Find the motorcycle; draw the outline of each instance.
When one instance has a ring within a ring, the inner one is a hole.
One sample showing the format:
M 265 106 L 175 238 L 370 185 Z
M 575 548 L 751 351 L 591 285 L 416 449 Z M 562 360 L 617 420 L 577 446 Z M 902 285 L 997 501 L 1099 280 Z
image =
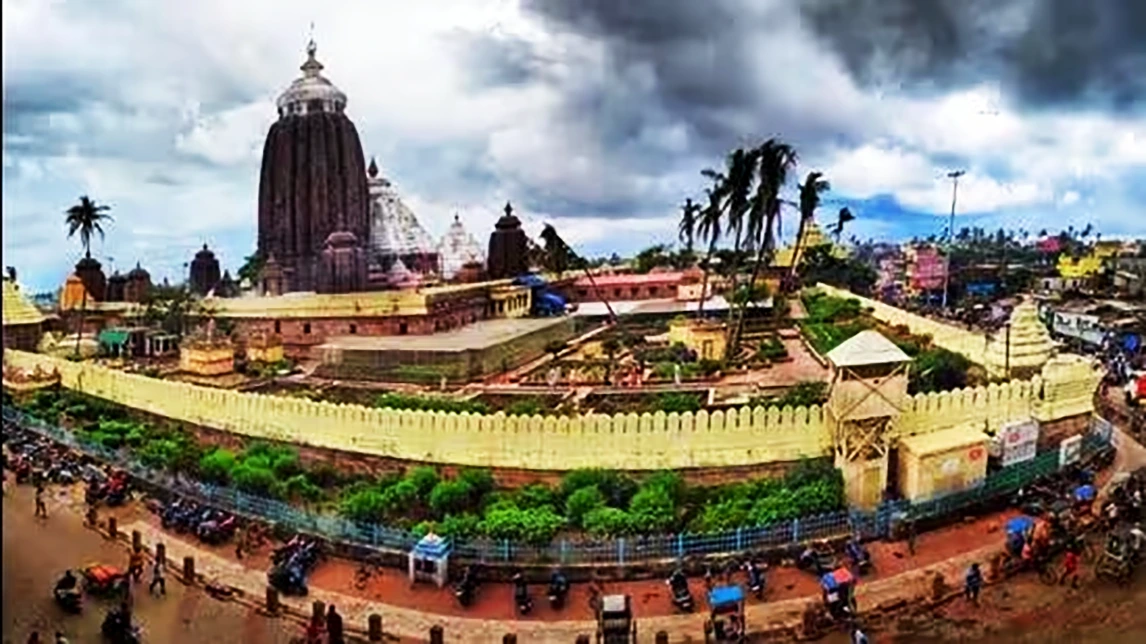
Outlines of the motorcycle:
M 54 600 L 62 609 L 69 613 L 78 614 L 82 611 L 82 596 L 80 592 L 74 589 L 57 589 L 53 591 Z
M 533 605 L 533 601 L 529 594 L 528 587 L 523 577 L 519 574 L 514 577 L 514 594 L 516 607 L 519 614 L 525 615 L 531 612 Z
M 686 612 L 692 612 L 695 606 L 694 600 L 688 585 L 687 577 L 680 570 L 676 570 L 666 583 L 670 586 L 672 597 L 672 603 L 680 610 Z
M 210 520 L 199 525 L 197 532 L 199 539 L 206 543 L 218 545 L 231 539 L 236 529 L 236 518 L 232 515 L 226 515 L 220 520 Z
M 114 644 L 140 644 L 142 634 L 139 628 L 130 622 L 130 616 L 118 609 L 113 609 L 107 613 L 101 627 L 101 633 Z
M 555 572 L 552 576 L 549 585 L 547 595 L 551 608 L 555 610 L 560 610 L 564 605 L 569 589 L 569 583 L 561 572 Z
M 845 551 L 852 564 L 860 574 L 868 573 L 872 568 L 872 562 L 870 552 L 857 540 L 853 539 L 846 544 Z
M 766 583 L 764 575 L 757 564 L 753 561 L 749 561 L 745 566 L 745 570 L 747 574 L 748 584 L 748 589 L 758 599 L 762 599 Z
M 460 581 L 455 588 L 455 596 L 460 605 L 464 607 L 468 607 L 472 604 L 477 587 L 476 574 L 471 567 L 467 567 Z

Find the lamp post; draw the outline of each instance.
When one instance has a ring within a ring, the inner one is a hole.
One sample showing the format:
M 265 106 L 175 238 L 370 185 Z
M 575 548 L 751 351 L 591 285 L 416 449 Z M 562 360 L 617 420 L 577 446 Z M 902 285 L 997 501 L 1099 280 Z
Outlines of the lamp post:
M 959 178 L 965 174 L 965 170 L 958 170 L 947 173 L 947 177 L 953 180 L 952 202 L 948 230 L 948 248 L 947 259 L 945 269 L 942 307 L 947 310 L 948 304 L 949 285 L 951 269 L 951 259 L 954 242 L 954 222 L 956 203 L 958 182 Z

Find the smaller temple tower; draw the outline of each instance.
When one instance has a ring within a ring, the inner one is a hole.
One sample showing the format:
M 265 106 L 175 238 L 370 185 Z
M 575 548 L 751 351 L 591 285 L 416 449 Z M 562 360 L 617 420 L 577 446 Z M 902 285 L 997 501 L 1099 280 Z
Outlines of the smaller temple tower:
M 124 289 L 124 301 L 137 303 L 143 301 L 146 297 L 152 286 L 149 273 L 137 262 L 137 266 L 128 273 Z
M 1026 300 L 1016 305 L 1006 325 L 988 340 L 984 358 L 985 366 L 992 377 L 1008 379 L 1028 379 L 1039 373 L 1055 353 L 1056 345 L 1043 322 L 1039 320 L 1037 306 L 1032 300 Z
M 91 299 L 98 302 L 106 300 L 106 279 L 100 263 L 92 257 L 88 256 L 81 259 L 75 266 L 75 274 L 80 280 Z
M 198 251 L 190 265 L 189 281 L 192 292 L 201 296 L 205 295 L 217 287 L 221 279 L 219 262 L 212 251 L 211 252 L 205 242 L 202 249 Z
M 849 505 L 872 510 L 881 503 L 888 481 L 888 455 L 894 439 L 894 429 L 898 418 L 908 404 L 908 366 L 911 360 L 901 349 L 877 331 L 865 330 L 846 340 L 826 355 L 833 368 L 831 387 L 825 410 L 825 420 L 832 433 L 836 466 L 842 471 Z
M 331 232 L 325 241 L 319 278 L 319 293 L 346 293 L 364 290 L 366 283 L 366 257 L 361 245 L 354 233 L 344 230 Z
M 514 277 L 528 272 L 528 241 L 519 219 L 513 215 L 512 205 L 507 202 L 502 216 L 495 225 L 495 231 L 490 235 L 488 258 L 488 277 L 495 280 Z

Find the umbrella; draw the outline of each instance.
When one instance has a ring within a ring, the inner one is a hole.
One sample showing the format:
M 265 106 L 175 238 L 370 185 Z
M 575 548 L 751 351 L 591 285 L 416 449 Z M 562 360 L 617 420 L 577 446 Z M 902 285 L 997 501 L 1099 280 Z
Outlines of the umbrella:
M 1006 524 L 1006 532 L 1009 534 L 1020 534 L 1024 533 L 1029 529 L 1033 527 L 1035 521 L 1032 517 L 1023 515 L 1010 519 Z

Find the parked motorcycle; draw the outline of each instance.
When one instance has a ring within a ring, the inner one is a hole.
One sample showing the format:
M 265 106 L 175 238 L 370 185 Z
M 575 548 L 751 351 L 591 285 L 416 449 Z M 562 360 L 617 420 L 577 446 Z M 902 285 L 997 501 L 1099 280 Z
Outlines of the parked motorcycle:
M 750 591 L 758 599 L 762 599 L 765 588 L 765 577 L 763 572 L 754 560 L 749 560 L 745 565 L 745 571 L 747 576 L 749 593 Z
M 860 574 L 864 574 L 868 572 L 872 569 L 872 561 L 870 553 L 857 539 L 851 539 L 845 547 L 845 552 L 854 567 Z
M 517 572 L 513 577 L 515 605 L 519 614 L 524 615 L 531 613 L 533 605 L 533 601 L 529 593 L 528 586 L 522 574 Z
M 472 566 L 468 566 L 464 571 L 461 579 L 454 589 L 455 596 L 461 606 L 466 607 L 471 605 L 476 594 L 478 583 L 476 573 Z
M 695 607 L 695 603 L 689 587 L 687 578 L 681 570 L 677 568 L 666 582 L 670 586 L 672 601 L 675 607 L 684 612 L 692 612 Z
M 550 580 L 547 594 L 551 608 L 555 610 L 560 610 L 564 605 L 569 589 L 569 585 L 568 581 L 562 572 L 558 570 L 553 572 Z

